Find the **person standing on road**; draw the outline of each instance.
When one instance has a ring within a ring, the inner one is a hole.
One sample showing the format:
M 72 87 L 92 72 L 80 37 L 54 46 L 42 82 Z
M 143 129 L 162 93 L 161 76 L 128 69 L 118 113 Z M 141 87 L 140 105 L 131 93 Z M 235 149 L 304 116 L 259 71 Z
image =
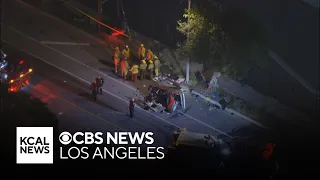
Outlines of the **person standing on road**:
M 160 65 L 160 61 L 158 57 L 156 56 L 154 56 L 154 65 L 155 71 L 154 69 L 156 78 L 158 78 Z
M 130 58 L 130 50 L 127 44 L 125 47 L 126 48 L 122 50 L 122 55 L 127 58 L 128 61 Z
M 141 44 L 138 50 L 138 58 L 139 60 L 143 60 L 144 59 L 146 54 L 146 50 L 144 46 L 144 44 Z
M 97 88 L 97 83 L 95 80 L 94 83 L 93 81 L 90 87 L 90 88 L 92 91 L 92 97 L 95 102 L 97 99 L 97 90 L 98 86 Z
M 129 67 L 129 65 L 126 58 L 123 60 L 121 60 L 120 64 L 121 70 L 121 74 L 123 79 L 126 80 Z
M 136 65 L 133 65 L 130 71 L 131 71 L 132 80 L 134 83 L 137 79 L 137 76 L 139 72 L 139 66 L 135 64 Z
M 102 87 L 104 83 L 104 79 L 102 77 L 98 76 L 96 79 L 97 84 L 97 88 L 98 92 L 102 95 Z
M 136 99 L 132 98 L 129 102 L 129 112 L 130 118 L 133 118 L 134 114 L 134 106 L 135 108 L 134 100 Z
M 144 58 L 141 63 L 139 68 L 140 72 L 140 79 L 143 80 L 145 79 L 145 73 L 147 66 L 146 61 Z
M 114 69 L 115 67 L 114 72 L 117 73 L 118 73 L 119 66 L 120 58 L 121 53 L 119 47 L 116 47 L 114 53 Z
M 154 70 L 153 72 L 154 66 L 153 61 L 151 60 L 147 61 L 149 62 L 148 67 L 148 72 L 150 80 L 154 79 L 153 78 L 153 76 Z

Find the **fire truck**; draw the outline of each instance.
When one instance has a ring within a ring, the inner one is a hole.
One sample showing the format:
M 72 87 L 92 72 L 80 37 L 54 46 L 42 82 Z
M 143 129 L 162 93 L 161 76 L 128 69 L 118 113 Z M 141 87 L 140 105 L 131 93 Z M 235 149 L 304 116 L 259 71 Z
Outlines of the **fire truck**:
M 20 90 L 22 88 L 28 85 L 29 83 L 30 78 L 33 72 L 33 70 L 23 59 L 11 57 L 6 55 L 1 49 L 0 51 L 1 56 L 0 67 L 0 79 L 1 83 L 10 85 L 8 87 L 8 92 L 16 92 Z

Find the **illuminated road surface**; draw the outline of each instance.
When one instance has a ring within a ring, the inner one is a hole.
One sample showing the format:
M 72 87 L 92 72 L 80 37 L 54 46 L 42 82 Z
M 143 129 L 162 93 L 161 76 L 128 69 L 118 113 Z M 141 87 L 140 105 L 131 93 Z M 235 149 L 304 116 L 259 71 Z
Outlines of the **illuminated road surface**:
M 142 109 L 137 109 L 136 114 L 135 123 L 130 122 L 126 116 L 128 99 L 131 97 L 142 98 L 134 87 L 129 82 L 123 81 L 113 75 L 111 69 L 100 63 L 99 60 L 103 60 L 112 62 L 111 55 L 107 50 L 102 50 L 101 46 L 97 40 L 70 26 L 43 15 L 39 11 L 19 3 L 12 1 L 5 1 L 4 24 L 4 41 L 12 45 L 17 48 L 29 53 L 31 59 L 37 56 L 38 60 L 32 60 L 35 66 L 39 66 L 45 75 L 41 76 L 35 75 L 33 82 L 34 84 L 39 83 L 53 93 L 58 93 L 64 98 L 103 118 L 113 122 L 126 129 L 152 130 L 157 130 L 157 135 L 163 136 L 177 128 L 185 128 L 190 131 L 209 134 L 221 137 L 249 137 L 256 136 L 263 130 L 260 127 L 240 118 L 219 110 L 210 111 L 206 108 L 201 109 L 195 100 L 188 99 L 187 106 L 191 108 L 184 114 L 180 116 L 174 116 L 146 111 Z M 89 91 L 88 86 L 93 79 L 99 75 L 105 78 L 105 92 L 103 96 L 99 96 L 99 100 L 96 104 L 92 102 L 85 96 L 78 95 Z M 57 81 L 63 85 L 56 87 L 49 81 Z M 43 63 L 44 61 L 61 70 L 52 70 L 53 68 Z M 96 124 L 92 122 L 92 126 L 102 127 L 101 122 Z M 61 44 L 47 42 L 64 42 Z M 76 119 L 70 120 L 77 124 Z M 83 43 L 78 46 L 73 43 Z M 73 44 L 67 44 L 66 42 L 72 42 Z M 75 118 L 70 116 L 69 119 Z
M 31 79 L 30 85 L 23 89 L 23 91 L 39 99 L 43 102 L 48 104 L 48 108 L 54 113 L 56 114 L 59 120 L 59 130 L 62 131 L 66 130 L 71 132 L 82 131 L 91 131 L 93 132 L 100 131 L 104 132 L 109 131 L 136 131 L 134 132 L 151 131 L 155 133 L 155 141 L 160 145 L 167 146 L 172 139 L 172 134 L 175 128 L 162 123 L 152 118 L 148 119 L 143 114 L 139 113 L 136 114 L 136 118 L 132 119 L 128 117 L 127 112 L 128 107 L 123 102 L 123 108 L 117 108 L 113 107 L 114 103 L 107 103 L 102 100 L 92 101 L 90 95 L 90 90 L 87 85 L 49 65 L 10 46 L 5 44 L 3 48 L 9 55 L 15 52 L 15 56 L 21 57 L 31 64 L 34 69 L 34 73 Z M 101 96 L 108 98 L 113 98 L 106 94 Z

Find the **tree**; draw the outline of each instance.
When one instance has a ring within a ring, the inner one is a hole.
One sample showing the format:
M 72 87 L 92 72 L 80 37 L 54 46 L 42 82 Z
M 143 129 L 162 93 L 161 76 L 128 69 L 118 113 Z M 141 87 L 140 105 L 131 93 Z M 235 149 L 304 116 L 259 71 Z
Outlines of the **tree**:
M 189 10 L 185 10 L 185 14 L 182 16 L 186 19 L 183 21 L 179 20 L 178 23 L 177 30 L 183 34 L 190 37 L 182 43 L 178 44 L 178 50 L 182 55 L 190 57 L 190 60 L 200 63 L 206 66 L 208 65 L 218 71 L 222 68 L 224 64 L 222 56 L 225 48 L 224 43 L 226 38 L 221 28 L 216 24 L 208 20 L 202 12 L 201 9 L 197 7 Z M 187 22 L 189 17 L 189 23 Z
M 243 10 L 234 8 L 230 8 L 224 12 L 220 21 L 220 25 L 228 36 L 227 49 L 227 55 L 231 62 L 230 66 L 225 73 L 234 78 L 239 80 L 244 78 L 248 76 L 248 72 L 252 69 L 254 63 L 257 63 L 261 65 L 266 62 L 267 58 L 266 54 L 260 53 L 259 58 L 253 59 L 253 53 L 264 50 L 267 42 L 267 34 L 261 22 L 255 15 Z
M 204 7 L 200 8 L 197 7 L 190 10 L 186 10 L 184 16 L 185 21 L 179 20 L 177 30 L 185 35 L 189 35 L 189 39 L 178 45 L 179 52 L 184 55 L 190 57 L 190 60 L 203 64 L 205 68 L 220 72 L 233 78 L 239 80 L 245 78 L 252 67 L 252 61 L 251 56 L 253 52 L 257 50 L 258 44 L 264 44 L 266 37 L 262 27 L 258 20 L 254 19 L 252 15 L 244 12 L 232 9 L 228 11 L 221 11 L 214 7 L 209 9 Z M 189 24 L 187 21 L 189 17 Z M 258 58 L 261 60 L 264 58 Z

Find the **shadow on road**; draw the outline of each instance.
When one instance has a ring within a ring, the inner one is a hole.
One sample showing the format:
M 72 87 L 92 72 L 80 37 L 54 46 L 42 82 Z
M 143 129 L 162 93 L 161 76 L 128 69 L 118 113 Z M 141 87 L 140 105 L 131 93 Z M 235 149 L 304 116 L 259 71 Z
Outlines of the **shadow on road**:
M 103 96 L 102 95 L 98 95 L 97 97 L 97 101 L 93 101 L 90 93 L 79 93 L 78 95 L 86 99 L 90 100 L 96 104 L 102 107 L 109 109 L 113 111 L 117 111 L 118 113 L 118 110 L 112 106 L 103 102 L 99 100 L 99 96 Z
M 47 105 L 40 100 L 36 98 L 31 98 L 30 95 L 26 94 L 22 92 L 15 93 L 6 95 L 3 99 L 4 107 L 3 112 L 1 112 L 1 123 L 0 127 L 6 127 L 1 132 L 3 137 L 6 137 L 1 142 L 1 146 L 4 153 L 0 153 L 1 162 L 5 163 L 7 167 L 11 165 L 15 165 L 16 161 L 16 149 L 15 151 L 16 143 L 16 127 L 53 127 L 54 131 L 54 135 L 58 135 L 58 128 L 59 122 L 57 116 L 48 109 Z
M 115 65 L 111 62 L 104 60 L 99 60 L 100 63 L 108 67 L 109 67 L 113 68 L 114 66 Z M 112 58 L 113 60 L 113 57 Z

